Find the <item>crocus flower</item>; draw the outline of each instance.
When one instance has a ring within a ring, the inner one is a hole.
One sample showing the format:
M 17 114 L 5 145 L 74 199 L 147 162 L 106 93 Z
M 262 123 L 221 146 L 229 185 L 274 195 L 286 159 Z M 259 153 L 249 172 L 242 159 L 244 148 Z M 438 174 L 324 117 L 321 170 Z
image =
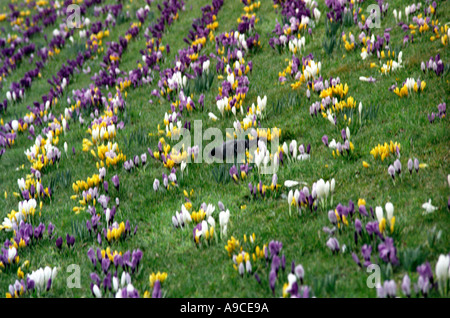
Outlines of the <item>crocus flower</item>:
M 384 284 L 384 290 L 386 294 L 386 296 L 391 297 L 389 298 L 393 298 L 396 296 L 397 288 L 396 284 L 394 280 L 389 280 L 391 281 L 385 281 Z
M 261 279 L 257 273 L 256 272 L 254 276 L 258 283 L 261 284 Z
M 408 169 L 410 172 L 410 174 L 412 174 L 413 166 L 413 160 L 410 158 L 408 161 L 407 167 L 408 165 Z
M 55 226 L 51 223 L 49 223 L 48 228 L 48 234 L 51 239 L 53 232 L 55 228 Z
M 360 205 L 359 208 L 359 212 L 360 214 L 365 216 L 367 217 L 369 216 L 366 209 L 365 205 Z
M 356 219 L 355 222 L 355 229 L 356 233 L 361 234 L 362 228 L 362 224 L 360 220 L 358 219 Z
M 277 278 L 277 274 L 276 274 L 275 270 L 272 269 L 269 275 L 269 284 L 272 291 L 275 296 L 275 286 Z
M 326 146 L 328 147 L 328 137 L 329 136 L 325 135 L 322 137 L 322 141 L 325 145 Z
M 75 242 L 75 238 L 74 236 L 70 236 L 68 233 L 66 236 L 66 242 L 68 246 L 68 247 L 72 247 L 73 246 Z
M 414 167 L 417 173 L 418 173 L 419 169 L 419 160 L 416 158 L 414 158 Z
M 411 295 L 411 281 L 408 275 L 406 273 L 405 276 L 403 278 L 401 287 L 402 291 L 405 296 L 410 297 Z
M 117 191 L 119 191 L 119 188 L 120 184 L 118 175 L 116 175 L 112 177 L 112 181 Z
M 445 293 L 446 292 L 447 282 L 449 275 L 450 256 L 448 254 L 446 255 L 441 254 L 439 257 L 438 261 L 437 261 L 435 270 L 436 276 L 439 286 L 441 293 Z
M 399 159 L 396 159 L 394 163 L 394 167 L 396 172 L 400 175 L 401 173 L 401 163 Z
M 388 172 L 390 176 L 391 176 L 394 181 L 395 179 L 395 169 L 393 165 L 390 165 L 388 168 Z
M 160 185 L 160 181 L 157 179 L 155 179 L 153 184 L 153 188 L 155 192 L 158 191 Z
M 339 252 L 340 249 L 339 244 L 339 243 L 336 238 L 329 238 L 329 239 L 326 244 L 330 249 L 333 253 L 333 254 Z
M 328 213 L 328 218 L 331 223 L 335 225 L 337 224 L 337 218 L 336 214 L 334 210 L 330 210 Z
M 61 250 L 63 241 L 62 237 L 58 237 L 56 240 L 56 246 L 59 250 L 60 248 Z
M 356 264 L 360 267 L 361 267 L 361 263 L 356 253 L 352 252 L 352 257 Z
M 434 206 L 431 203 L 431 199 L 429 199 L 429 201 L 423 204 L 422 207 L 425 211 L 424 210 L 423 214 L 428 214 L 433 212 L 438 208 Z

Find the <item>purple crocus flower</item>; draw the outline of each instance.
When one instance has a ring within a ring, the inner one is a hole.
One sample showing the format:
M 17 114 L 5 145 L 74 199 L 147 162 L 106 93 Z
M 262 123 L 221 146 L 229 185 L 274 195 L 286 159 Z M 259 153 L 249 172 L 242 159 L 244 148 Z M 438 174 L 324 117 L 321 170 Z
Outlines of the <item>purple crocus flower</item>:
M 418 173 L 419 169 L 419 160 L 416 158 L 414 158 L 414 167 L 417 173 Z
M 410 158 L 408 161 L 407 165 L 408 169 L 410 172 L 410 174 L 412 174 L 413 166 L 413 160 Z
M 276 272 L 272 269 L 269 275 L 269 284 L 272 291 L 275 296 L 275 286 L 277 278 L 277 276 Z
M 384 242 L 379 244 L 378 247 L 379 255 L 382 260 L 388 263 L 389 262 L 395 265 L 399 262 L 398 261 L 396 254 L 396 249 L 394 245 L 394 242 L 392 238 L 386 237 Z
M 302 265 L 300 264 L 296 266 L 294 272 L 298 279 L 300 280 L 301 284 L 303 284 L 304 273 L 304 269 Z
M 152 298 L 161 298 L 161 284 L 159 280 L 155 280 L 157 281 L 155 282 L 152 294 Z
M 199 104 L 203 107 L 201 108 L 204 108 L 204 94 L 201 94 L 199 100 L 198 99 Z
M 50 222 L 48 226 L 48 235 L 51 239 L 54 230 L 55 228 L 55 226 Z
M 117 191 L 119 191 L 119 188 L 120 184 L 118 175 L 116 175 L 112 177 L 112 181 Z
M 344 141 L 346 141 L 347 136 L 346 135 L 346 131 L 347 130 L 343 129 L 341 131 L 341 136 Z
M 339 244 L 339 243 L 336 238 L 332 238 L 334 237 L 330 238 L 329 239 L 326 244 L 330 249 L 333 253 L 338 253 L 340 249 Z
M 370 245 L 364 244 L 362 247 L 361 251 L 364 259 L 365 261 L 364 265 L 367 267 L 367 266 L 371 264 L 370 260 L 371 258 L 372 246 Z
M 98 274 L 94 272 L 93 271 L 90 275 L 90 277 L 94 284 L 99 285 L 100 285 L 100 282 L 101 280 Z
M 396 159 L 394 163 L 394 167 L 396 172 L 400 175 L 401 173 L 401 163 L 399 159 Z
M 106 257 L 102 259 L 101 264 L 102 271 L 106 274 L 110 266 L 110 262 L 109 258 Z
M 408 275 L 406 273 L 405 276 L 403 278 L 401 287 L 403 294 L 409 298 L 411 295 L 411 281 Z
M 358 219 L 356 219 L 355 222 L 355 230 L 357 234 L 361 235 L 362 231 L 362 224 L 360 220 Z
M 238 178 L 238 174 L 237 167 L 234 165 L 230 168 L 229 173 L 230 175 L 235 182 L 237 182 Z
M 352 257 L 356 264 L 360 267 L 362 266 L 360 261 L 356 253 L 352 252 Z
M 93 248 L 90 248 L 87 253 L 87 255 L 91 262 L 93 263 L 94 267 L 96 267 L 97 261 L 97 259 L 94 251 Z
M 328 146 L 328 136 L 326 135 L 325 134 L 322 138 L 322 142 L 324 143 L 327 148 Z
M 328 213 L 328 218 L 330 222 L 334 225 L 338 224 L 337 223 L 337 219 L 336 214 L 334 210 L 330 210 Z
M 367 217 L 369 216 L 366 209 L 365 205 L 360 205 L 359 208 L 359 212 L 360 214 L 365 216 Z
M 56 246 L 59 250 L 60 248 L 61 250 L 63 241 L 62 237 L 58 237 L 56 240 Z
M 68 233 L 66 236 L 66 241 L 67 245 L 69 248 L 73 246 L 75 242 L 75 238 L 74 236 L 70 236 Z
M 254 276 L 258 283 L 261 284 L 261 279 L 257 273 L 256 272 Z
M 391 176 L 394 181 L 395 179 L 395 169 L 393 165 L 390 165 L 388 168 L 388 172 L 390 176 Z

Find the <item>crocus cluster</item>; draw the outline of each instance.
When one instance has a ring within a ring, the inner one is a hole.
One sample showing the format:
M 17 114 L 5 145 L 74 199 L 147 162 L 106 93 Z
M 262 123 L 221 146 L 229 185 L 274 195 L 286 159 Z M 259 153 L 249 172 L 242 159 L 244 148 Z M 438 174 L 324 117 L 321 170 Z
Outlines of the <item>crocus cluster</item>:
M 40 268 L 27 275 L 27 277 L 21 280 L 17 280 L 13 285 L 9 285 L 8 291 L 6 294 L 6 298 L 18 298 L 28 293 L 30 294 L 35 291 L 39 294 L 49 291 L 57 275 L 58 269 L 55 267 L 52 268 L 48 266 L 44 268 Z
M 429 114 L 428 115 L 428 119 L 430 123 L 434 123 L 436 117 L 442 119 L 446 117 L 446 103 L 442 103 L 437 106 L 438 110 L 438 113 L 431 112 L 433 113 Z
M 270 185 L 267 186 L 263 184 L 261 180 L 257 184 L 253 186 L 251 182 L 248 185 L 250 192 L 251 195 L 256 198 L 256 195 L 259 193 L 262 199 L 263 198 L 265 197 L 267 192 L 269 191 L 273 193 L 276 193 L 281 186 L 278 182 L 278 177 L 276 173 L 272 175 L 272 181 Z
M 286 156 L 287 157 L 289 161 L 301 161 L 310 159 L 311 150 L 311 146 L 309 143 L 305 148 L 305 144 L 300 144 L 299 146 L 297 140 L 292 140 L 290 144 L 289 145 L 285 142 L 283 143 L 282 148 L 282 153 L 283 153 L 282 157 Z M 281 163 L 284 160 L 280 160 Z
M 442 75 L 444 71 L 445 67 L 443 62 L 440 57 L 440 54 L 438 54 L 434 57 L 430 57 L 430 58 L 426 63 L 422 61 L 421 64 L 421 70 L 425 73 L 432 71 L 438 76 Z
M 232 236 L 227 242 L 225 249 L 232 260 L 234 269 L 242 276 L 248 276 L 252 275 L 255 263 L 264 259 L 267 248 L 266 243 L 261 249 L 256 243 L 256 237 L 254 233 L 248 237 L 244 234 L 242 242 L 238 240 Z
M 414 78 L 407 78 L 405 82 L 404 81 L 401 87 L 402 88 L 397 87 L 395 84 L 388 89 L 392 91 L 396 94 L 396 95 L 400 97 L 400 98 L 410 96 L 413 91 L 417 93 L 423 92 L 426 86 L 426 82 L 419 79 L 416 82 Z
M 320 200 L 323 209 L 327 202 L 329 195 L 333 196 L 335 189 L 335 182 L 334 178 L 325 182 L 323 179 L 317 180 L 319 181 L 313 183 L 310 192 L 309 187 L 305 186 L 300 190 L 296 189 L 296 191 L 290 190 L 287 198 L 289 206 L 289 215 L 291 215 L 291 206 L 293 205 L 297 207 L 299 215 L 300 215 L 309 208 L 310 212 L 316 211 Z M 298 184 L 298 182 L 292 181 L 286 181 L 284 186 L 293 186 Z
M 127 161 L 125 161 L 123 166 L 126 171 L 131 172 L 132 169 L 137 168 L 140 166 L 143 167 L 146 165 L 147 159 L 147 155 L 146 153 L 142 153 L 140 157 L 137 155 L 134 156 L 133 159 L 131 159 Z
M 370 151 L 370 154 L 374 157 L 375 161 L 378 157 L 383 161 L 391 155 L 395 155 L 399 156 L 401 147 L 400 143 L 396 142 L 394 142 L 391 140 L 389 144 L 386 142 L 382 145 L 379 144 Z
M 283 17 L 283 21 L 287 21 L 283 26 L 277 21 L 275 28 L 272 32 L 275 35 L 269 40 L 269 44 L 274 50 L 275 48 L 280 52 L 283 50 L 289 42 L 289 49 L 293 48 L 296 54 L 295 48 L 299 48 L 297 39 L 301 39 L 302 32 L 307 32 L 311 35 L 315 22 L 310 18 L 314 18 L 317 23 L 320 18 L 320 12 L 317 8 L 317 1 L 289 0 L 287 1 L 278 1 L 274 4 L 281 6 L 281 13 Z M 304 39 L 300 41 L 304 46 Z M 308 4 L 310 8 L 307 7 Z
M 152 288 L 152 292 L 150 295 L 150 292 L 146 291 L 145 292 L 143 297 L 146 298 L 160 298 L 162 297 L 162 293 L 161 289 L 162 285 L 167 278 L 167 273 L 165 272 L 162 273 L 158 271 L 155 275 L 155 273 L 150 274 L 149 279 L 150 284 L 150 288 Z
M 336 144 L 336 142 L 334 138 L 331 142 L 328 142 L 328 137 L 329 136 L 325 135 L 322 137 L 322 141 L 328 148 L 333 149 L 332 152 L 333 158 L 336 158 L 341 156 L 344 157 L 349 157 L 354 150 L 354 146 L 352 142 L 350 140 L 350 131 L 349 127 L 346 127 L 346 129 L 342 129 L 341 132 L 341 136 L 343 140 L 342 144 L 339 140 Z
M 288 282 L 284 284 L 283 289 L 283 297 L 300 298 L 309 298 L 310 296 L 311 290 L 310 286 L 304 285 L 304 280 L 305 272 L 303 266 L 300 264 L 295 266 L 295 261 L 292 261 L 291 266 L 291 270 L 287 277 Z

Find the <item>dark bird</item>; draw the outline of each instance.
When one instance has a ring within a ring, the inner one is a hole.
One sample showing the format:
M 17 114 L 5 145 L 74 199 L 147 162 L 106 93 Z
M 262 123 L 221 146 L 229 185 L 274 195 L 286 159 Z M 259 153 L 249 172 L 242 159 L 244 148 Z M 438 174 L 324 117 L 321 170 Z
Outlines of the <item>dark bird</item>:
M 250 146 L 256 145 L 256 141 L 251 141 L 250 143 L 248 139 L 243 139 L 239 140 L 230 140 L 225 142 L 220 146 L 213 148 L 208 156 L 212 159 L 224 160 L 229 159 L 233 159 L 234 161 L 240 157 L 245 158 L 246 150 L 248 150 Z

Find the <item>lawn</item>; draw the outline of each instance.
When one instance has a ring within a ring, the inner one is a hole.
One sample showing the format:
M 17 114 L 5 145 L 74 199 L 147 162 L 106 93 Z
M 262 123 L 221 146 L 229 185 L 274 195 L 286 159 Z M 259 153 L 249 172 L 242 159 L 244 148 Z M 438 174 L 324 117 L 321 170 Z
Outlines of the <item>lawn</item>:
M 63 116 L 70 129 L 54 133 L 53 144 L 61 151 L 60 161 L 39 168 L 43 187 L 51 187 L 51 197 L 36 193 L 37 210 L 24 221 L 36 231 L 41 223 L 46 227 L 41 238 L 33 237 L 22 245 L 9 242 L 23 234 L 5 227 L 0 232 L 0 241 L 5 242 L 3 254 L 14 248 L 18 257 L 0 267 L 0 294 L 8 296 L 12 284 L 40 268 L 57 266 L 57 275 L 51 282 L 51 288 L 23 290 L 22 297 L 95 297 L 94 283 L 104 297 L 114 297 L 118 289 L 105 287 L 104 278 L 129 272 L 132 286 L 141 297 L 151 295 L 156 289 L 152 273 L 168 273 L 159 277 L 161 297 L 281 297 L 293 294 L 288 278 L 293 261 L 304 268 L 304 278 L 295 275 L 300 290 L 314 297 L 376 297 L 388 291 L 368 287 L 372 272 L 368 264 L 379 265 L 381 287 L 388 281 L 396 282 L 396 296 L 405 297 L 401 287 L 406 274 L 410 277 L 412 296 L 448 297 L 448 281 L 437 283 L 442 274 L 435 273 L 440 254 L 449 255 L 450 249 L 450 164 L 450 125 L 448 116 L 438 116 L 438 105 L 449 101 L 449 39 L 441 30 L 450 17 L 449 1 L 438 1 L 427 25 L 430 30 L 421 32 L 416 22 L 431 4 L 422 1 L 421 9 L 405 17 L 405 8 L 411 1 L 390 0 L 379 27 L 364 31 L 382 37 L 391 27 L 389 45 L 384 42 L 378 50 L 386 57 L 378 59 L 376 50 L 363 61 L 361 54 L 360 28 L 353 20 L 333 23 L 327 17 L 327 1 L 317 1 L 321 17 L 310 21 L 311 35 L 304 31 L 305 45 L 294 54 L 301 61 L 311 53 L 315 63 L 321 62 L 320 81 L 339 78 L 349 91 L 343 96 L 331 95 L 347 103 L 342 111 L 334 111 L 335 125 L 327 119 L 326 110 L 319 110 L 316 117 L 309 114 L 311 105 L 323 99 L 301 78 L 298 87 L 290 87 L 298 81 L 287 72 L 285 83 L 279 79 L 293 57 L 287 43 L 281 51 L 268 45 L 278 20 L 284 26 L 281 2 L 275 9 L 273 1 L 262 1 L 248 12 L 256 15 L 257 21 L 245 37 L 259 35 L 259 44 L 245 52 L 240 64 L 252 63 L 252 69 L 246 73 L 249 84 L 242 105 L 244 113 L 262 97 L 267 96 L 266 109 L 252 128 L 280 128 L 279 148 L 269 147 L 273 161 L 284 144 L 310 145 L 310 156 L 305 160 L 298 160 L 286 150 L 277 172 L 278 186 L 271 190 L 272 174 L 259 174 L 257 165 L 242 178 L 240 171 L 234 180 L 229 174 L 232 164 L 192 162 L 182 171 L 181 163 L 174 163 L 176 183 L 164 186 L 163 174 L 171 175 L 170 163 L 164 163 L 157 148 L 160 140 L 172 146 L 178 142 L 167 136 L 164 115 L 172 113 L 171 104 L 180 99 L 176 88 L 167 99 L 168 76 L 162 74 L 164 69 L 174 69 L 176 58 L 210 59 L 209 71 L 214 77 L 210 86 L 197 85 L 198 79 L 189 79 L 184 91 L 196 105 L 194 110 L 183 109 L 178 120 L 191 123 L 191 134 L 196 120 L 201 120 L 203 132 L 210 128 L 219 128 L 223 135 L 238 119 L 243 127 L 245 114 L 225 110 L 222 116 L 215 100 L 227 79 L 227 73 L 216 72 L 217 50 L 213 37 L 237 29 L 246 4 L 239 1 L 224 1 L 216 14 L 217 28 L 212 31 L 213 41 L 207 35 L 197 58 L 178 51 L 191 47 L 185 41 L 194 20 L 202 17 L 202 8 L 211 4 L 211 0 L 185 0 L 171 24 L 166 24 L 161 36 L 162 56 L 149 70 L 150 83 L 119 87 L 122 79 L 145 66 L 141 53 L 146 49 L 145 29 L 160 20 L 159 0 L 152 2 L 137 35 L 130 36 L 117 62 L 113 62 L 108 42 L 119 42 L 133 23 L 139 23 L 136 13 L 147 2 L 125 0 L 114 25 L 105 26 L 109 10 L 95 14 L 96 9 L 117 2 L 106 0 L 88 7 L 80 18 L 103 22 L 103 30 L 109 30 L 99 47 L 70 78 L 66 87 L 43 115 L 53 114 L 59 126 Z M 26 129 L 18 132 L 13 144 L 0 157 L 0 219 L 13 218 L 11 214 L 24 199 L 17 181 L 24 177 L 28 191 L 39 180 L 25 151 L 33 146 L 38 135 L 48 138 L 43 128 L 50 125 L 34 123 L 35 137 Z M 109 107 L 108 92 L 113 99 L 117 91 L 125 106 L 116 108 L 115 136 L 108 133 L 109 142 L 115 142 L 127 160 L 146 154 L 146 164 L 127 170 L 122 159 L 106 168 L 107 193 L 102 182 L 87 186 L 98 193 L 96 200 L 83 200 L 82 190 L 74 191 L 74 183 L 92 177 L 107 160 L 101 160 L 96 145 L 107 144 L 108 140 L 86 147 L 93 139 L 88 129 L 101 115 L 110 120 L 113 114 L 104 112 Z M 50 56 L 22 99 L 9 103 L 6 111 L 0 109 L 2 132 L 11 131 L 12 121 L 26 116 L 35 101 L 44 105 L 42 98 L 52 87 L 49 81 L 67 60 L 86 50 L 86 41 L 75 28 L 72 41 L 67 38 L 59 53 Z M 143 253 L 139 264 L 116 266 L 113 254 L 107 271 L 96 255 L 97 248 L 125 254 L 139 249 Z M 114 219 L 118 224 L 129 221 L 131 232 L 109 240 L 103 235 L 109 213 L 102 206 L 100 195 L 109 196 L 108 211 L 117 205 Z M 12 83 L 17 82 L 36 65 L 26 56 L 1 81 L 0 100 L 5 99 Z M 204 233 L 195 241 L 195 228 L 205 216 L 195 219 L 203 203 L 213 205 L 214 235 Z M 88 89 L 90 84 L 96 86 L 108 105 L 87 103 L 76 108 L 77 90 Z M 38 49 L 47 45 L 63 19 L 62 15 L 28 40 Z M 9 16 L 0 22 L 1 38 L 23 33 L 24 21 L 17 30 L 11 26 L 10 9 L 2 2 L 0 12 Z M 116 63 L 122 74 L 114 77 L 115 85 L 96 85 L 92 77 L 101 70 L 116 72 L 111 63 Z M 401 97 L 389 88 L 395 84 L 400 90 L 407 78 L 419 79 L 427 85 Z M 289 191 L 301 190 L 306 186 L 312 194 L 305 206 L 291 205 Z M 334 194 L 322 202 L 317 188 L 319 179 L 335 181 Z M 353 150 L 337 153 L 331 146 L 332 139 L 345 145 L 341 134 L 348 126 Z M 421 64 L 439 54 L 444 66 L 442 73 L 421 69 Z M 175 228 L 173 218 L 184 203 L 192 221 Z M 387 158 L 373 157 L 371 149 L 392 141 L 401 145 L 388 150 Z M 219 200 L 230 213 L 226 233 L 221 233 Z M 383 75 L 380 68 L 391 59 L 397 62 L 402 51 L 402 66 Z M 100 217 L 97 233 L 86 226 L 93 206 Z M 80 266 L 79 287 L 69 288 L 73 272 L 71 264 Z M 389 175 L 388 168 L 398 159 L 401 163 L 401 174 Z M 362 10 L 356 17 L 359 22 L 373 0 L 354 5 Z M 412 27 L 405 30 L 395 22 L 394 10 L 402 12 L 401 21 Z M 255 187 L 261 180 L 266 194 L 249 192 L 249 182 Z M 420 168 L 409 173 L 409 158 L 420 160 Z M 367 265 L 363 256 L 364 245 L 373 248 Z M 394 206 L 395 222 L 386 213 L 388 201 Z M 440 37 L 432 41 L 434 22 L 437 18 Z M 354 37 L 354 49 L 347 50 L 342 32 L 351 45 L 350 32 Z M 250 271 L 244 256 L 236 257 L 241 246 L 249 257 Z M 421 206 L 430 200 L 435 209 L 430 214 Z M 382 253 L 392 238 L 394 246 L 386 256 Z M 66 245 L 67 234 L 76 238 L 73 247 Z M 282 242 L 281 252 L 269 244 L 273 241 Z M 95 268 L 87 252 L 92 248 L 95 253 Z M 432 271 L 431 278 L 424 273 L 427 261 Z M 325 34 L 333 25 L 338 28 L 330 37 Z M 360 80 L 361 76 L 375 78 L 375 83 Z M 21 12 L 25 1 L 13 1 Z M 192 68 L 187 67 L 180 72 L 196 75 Z M 376 215 L 376 207 L 382 207 L 385 217 Z M 253 257 L 257 246 L 267 251 Z M 369 216 L 362 215 L 360 205 L 365 205 Z M 367 224 L 375 226 L 375 235 L 367 230 Z M 36 6 L 31 6 L 30 17 L 38 13 Z M 331 38 L 335 43 L 333 50 L 326 47 Z M 297 181 L 298 185 L 287 187 L 286 181 Z M 434 123 L 428 120 L 432 112 L 437 114 Z M 118 189 L 113 185 L 115 175 L 120 181 Z M 64 240 L 61 248 L 56 247 L 59 236 Z M 211 142 L 205 138 L 199 152 Z M 47 233 L 50 222 L 55 227 L 52 234 Z M 239 241 L 239 247 L 228 241 L 233 238 Z M 198 101 L 202 93 L 204 97 L 204 108 Z M 362 223 L 361 234 L 357 234 L 359 219 Z M 332 225 L 329 212 L 338 220 Z M 184 148 L 195 145 L 194 137 Z M 237 247 L 230 254 L 225 246 Z M 423 279 L 429 280 L 429 287 L 423 287 Z M 329 147 L 321 140 L 328 135 Z M 154 191 L 155 178 L 161 183 Z M 348 105 L 350 95 L 355 105 Z M 209 112 L 218 117 L 212 121 Z M 299 5 L 300 1 L 285 1 Z

